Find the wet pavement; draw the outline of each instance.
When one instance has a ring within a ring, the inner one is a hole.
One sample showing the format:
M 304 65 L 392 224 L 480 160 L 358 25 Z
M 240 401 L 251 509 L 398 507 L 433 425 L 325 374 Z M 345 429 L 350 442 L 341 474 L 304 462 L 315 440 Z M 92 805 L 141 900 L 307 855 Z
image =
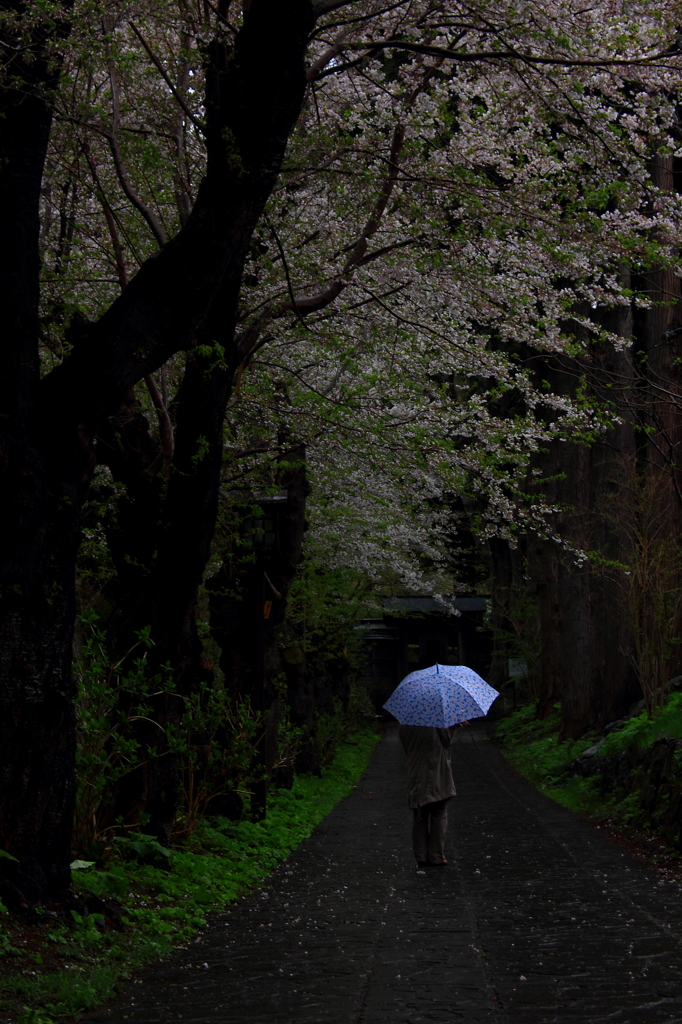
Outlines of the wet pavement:
M 404 761 L 395 729 L 388 729 L 356 791 L 322 822 L 313 836 L 256 891 L 213 918 L 210 928 L 189 948 L 130 984 L 116 1003 L 85 1019 L 94 1022 L 153 1024 L 445 1024 L 602 1024 L 682 1024 L 682 895 L 678 883 L 661 882 L 602 835 L 515 776 L 480 728 L 460 730 L 451 752 L 458 797 L 450 803 L 449 867 L 417 873 L 410 851 L 410 815 L 405 802 Z

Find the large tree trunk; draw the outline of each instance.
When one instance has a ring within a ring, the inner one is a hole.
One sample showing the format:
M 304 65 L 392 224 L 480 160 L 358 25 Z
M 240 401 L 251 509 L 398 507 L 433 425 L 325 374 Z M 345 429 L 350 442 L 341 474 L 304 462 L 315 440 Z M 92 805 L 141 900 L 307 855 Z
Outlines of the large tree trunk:
M 244 556 L 235 550 L 226 552 L 220 569 L 208 583 L 212 635 L 222 651 L 220 662 L 227 690 L 235 701 L 253 700 L 255 691 L 260 689 L 260 680 L 254 678 L 255 669 L 263 672 L 263 710 L 269 711 L 266 761 L 270 770 L 277 759 L 276 730 L 282 707 L 274 681 L 284 672 L 287 680 L 288 700 L 294 724 L 307 726 L 307 733 L 314 734 L 315 720 L 315 703 L 308 691 L 303 652 L 298 650 L 292 661 L 280 652 L 279 633 L 285 614 L 288 593 L 301 557 L 305 525 L 305 506 L 308 487 L 305 468 L 305 446 L 295 445 L 286 449 L 280 458 L 277 483 L 286 493 L 287 502 L 273 503 L 277 522 L 278 546 L 264 565 L 260 560 L 254 566 L 243 566 L 240 560 Z M 262 666 L 257 666 L 253 651 L 263 644 Z M 267 617 L 262 621 L 264 602 L 268 602 Z
M 529 593 L 529 583 L 527 579 L 527 544 L 524 537 L 514 548 L 505 538 L 493 537 L 487 543 L 487 560 L 490 576 L 490 625 L 493 635 L 493 645 L 491 663 L 487 678 L 489 684 L 500 691 L 511 682 L 508 670 L 508 659 L 519 658 L 526 660 L 528 673 L 526 689 L 534 696 L 537 688 L 537 669 L 538 653 L 536 649 L 537 617 Z M 517 698 L 516 685 L 514 681 L 512 694 L 514 706 Z M 500 712 L 506 701 L 500 704 Z
M 107 816 L 135 823 L 143 811 L 151 817 L 147 827 L 163 836 L 169 833 L 176 807 L 180 768 L 177 756 L 168 754 L 165 731 L 178 725 L 183 715 L 184 699 L 210 671 L 201 649 L 195 618 L 198 591 L 209 554 L 216 521 L 223 445 L 223 422 L 235 369 L 240 357 L 233 340 L 242 272 L 251 237 L 275 178 L 271 175 L 273 146 L 279 164 L 293 120 L 285 90 L 282 96 L 270 96 L 270 103 L 283 105 L 287 135 L 282 134 L 282 125 L 272 125 L 279 132 L 262 140 L 263 125 L 238 122 L 252 149 L 259 152 L 258 177 L 242 186 L 241 205 L 223 229 L 231 234 L 233 243 L 224 254 L 229 266 L 221 289 L 214 292 L 194 333 L 181 387 L 176 400 L 177 416 L 174 456 L 167 490 L 159 506 L 158 536 L 148 555 L 150 570 L 134 602 L 134 613 L 127 616 L 129 629 L 151 625 L 154 645 L 149 659 L 150 671 L 161 671 L 164 665 L 172 666 L 174 691 L 158 695 L 153 702 L 154 723 L 140 726 L 140 739 L 155 755 L 119 783 Z M 207 106 L 215 119 L 225 118 L 225 108 L 234 103 L 234 72 L 225 54 L 217 50 Z M 296 115 L 303 95 L 303 79 L 292 76 L 289 87 L 297 97 Z M 223 161 L 231 161 L 222 130 L 214 142 L 214 152 L 221 148 Z M 248 649 L 246 672 L 252 672 L 253 645 Z M 301 56 L 305 37 L 299 26 L 297 40 Z M 152 515 L 148 487 L 143 497 Z M 254 70 L 245 64 L 242 69 L 250 77 Z
M 149 616 L 140 608 L 154 564 L 158 544 L 162 502 L 166 486 L 163 470 L 163 450 L 152 432 L 133 390 L 116 414 L 100 428 L 97 444 L 98 463 L 108 465 L 115 483 L 123 486 L 123 493 L 113 497 L 107 484 L 102 484 L 102 493 L 96 496 L 107 509 L 103 525 L 106 533 L 107 545 L 115 570 L 115 579 L 107 589 L 107 597 L 114 605 L 106 624 L 114 652 L 118 658 L 128 651 L 134 641 L 134 631 L 150 624 Z
M 0 547 L 0 847 L 17 858 L 18 863 L 0 858 L 0 876 L 6 878 L 1 892 L 12 907 L 48 894 L 60 897 L 69 885 L 70 838 L 74 791 L 74 725 L 71 649 L 74 614 L 74 570 L 79 526 L 78 515 L 83 471 L 88 470 L 73 442 L 55 462 L 54 451 L 46 450 L 38 398 L 39 214 L 40 189 L 51 123 L 51 108 L 44 95 L 56 85 L 55 70 L 44 57 L 44 40 L 37 31 L 24 59 L 15 59 L 5 71 L 26 83 L 23 89 L 5 86 L 0 95 L 0 221 L 3 227 L 3 244 L 0 248 L 0 306 L 3 310 L 0 439 L 0 472 L 2 483 Z
M 642 417 L 648 430 L 645 456 L 659 503 L 667 509 L 667 530 L 679 537 L 682 526 L 682 397 L 679 365 L 682 349 L 681 281 L 672 267 L 649 272 L 644 279 L 644 287 L 652 304 L 637 320 L 638 343 L 643 357 L 641 371 L 648 384 L 648 400 Z M 663 190 L 675 192 L 674 157 L 659 155 L 652 163 L 652 184 Z
M 252 566 L 243 564 L 243 551 L 227 550 L 220 568 L 208 583 L 212 634 L 222 651 L 220 665 L 224 675 L 226 689 L 237 701 L 253 692 L 252 672 L 253 663 L 255 591 L 271 604 L 264 628 L 264 661 L 266 676 L 266 697 L 274 701 L 276 694 L 271 681 L 282 670 L 278 644 L 278 631 L 284 618 L 288 593 L 301 557 L 305 525 L 305 506 L 307 490 L 304 445 L 287 449 L 279 460 L 283 465 L 276 483 L 286 491 L 286 502 L 273 503 L 277 524 L 278 544 L 264 567 L 259 565 L 257 573 Z
M 79 511 L 94 465 L 94 439 L 109 416 L 115 416 L 135 383 L 165 363 L 171 354 L 204 341 L 218 310 L 225 319 L 212 339 L 226 342 L 228 371 L 209 375 L 207 407 L 188 414 L 215 426 L 228 397 L 234 360 L 232 337 L 243 267 L 251 237 L 279 173 L 287 142 L 299 113 L 305 89 L 304 57 L 314 14 L 309 0 L 251 0 L 233 49 L 217 39 L 210 45 L 207 75 L 208 169 L 186 227 L 156 256 L 145 263 L 125 291 L 98 322 L 75 331 L 73 354 L 38 383 L 38 200 L 50 122 L 50 107 L 44 100 L 8 89 L 2 98 L 0 192 L 5 238 L 2 280 L 7 372 L 3 390 L 3 506 L 0 695 L 2 742 L 0 750 L 0 842 L 20 858 L 24 896 L 62 892 L 67 884 L 74 775 L 74 705 L 70 666 L 74 610 L 74 571 L 79 535 Z M 192 611 L 212 532 L 222 450 L 213 426 L 205 464 L 193 460 L 191 430 L 204 428 L 199 421 L 178 442 L 178 460 L 195 468 L 194 490 L 181 481 L 171 482 L 165 538 L 165 563 L 159 567 L 151 606 L 162 651 L 171 653 L 179 688 L 189 685 L 183 674 L 188 649 L 195 643 Z M 33 81 L 39 71 L 35 61 L 17 71 L 26 82 Z M 162 593 L 171 577 L 177 596 Z M 172 561 L 179 562 L 177 579 L 171 572 Z
M 157 695 L 151 700 L 153 721 L 139 723 L 136 738 L 150 754 L 142 765 L 121 779 L 105 817 L 113 822 L 120 817 L 129 825 L 138 821 L 143 812 L 151 817 L 146 829 L 168 839 L 177 804 L 180 771 L 178 758 L 167 751 L 166 730 L 179 726 L 184 708 L 184 700 L 211 671 L 203 655 L 196 624 L 196 602 L 215 527 L 222 458 L 222 429 L 231 376 L 230 368 L 222 363 L 212 367 L 207 358 L 198 355 L 189 360 L 177 401 L 178 408 L 175 451 L 170 479 L 164 501 L 158 501 L 156 530 L 151 530 L 145 578 L 140 580 L 140 589 L 126 613 L 126 633 L 149 625 L 154 645 L 148 656 L 149 673 L 161 673 Z M 138 488 L 144 509 L 148 507 L 150 524 L 154 515 L 154 495 L 149 495 L 149 486 Z M 166 665 L 171 666 L 172 678 L 164 678 Z M 224 328 L 234 327 L 227 319 Z
M 632 633 L 622 575 L 616 564 L 628 564 L 631 553 L 630 538 L 622 523 L 632 499 L 630 476 L 635 450 L 633 418 L 623 404 L 621 422 L 609 428 L 604 438 L 590 445 L 554 441 L 542 461 L 545 499 L 563 509 L 555 525 L 558 533 L 573 548 L 590 554 L 582 563 L 555 541 L 538 539 L 529 542 L 529 571 L 535 582 L 540 629 L 540 714 L 545 715 L 556 701 L 562 701 L 562 735 L 573 738 L 620 716 L 639 694 L 631 660 Z M 634 380 L 631 354 L 596 349 L 589 363 L 556 359 L 548 370 L 556 392 L 572 394 L 586 372 L 597 398 L 611 398 L 605 385 L 617 381 L 619 388 L 631 387 Z M 604 325 L 627 338 L 631 333 L 631 319 L 625 313 L 611 315 Z
M 679 596 L 682 583 L 679 549 L 679 539 L 682 523 L 682 392 L 679 367 L 682 355 L 681 281 L 670 266 L 652 270 L 637 278 L 636 283 L 652 303 L 647 309 L 635 311 L 635 351 L 638 380 L 631 402 L 639 427 L 632 479 L 633 502 L 629 517 L 633 543 L 633 571 L 631 580 L 629 613 L 634 634 L 633 658 L 649 711 L 653 710 L 662 699 L 665 683 L 679 672 L 682 665 L 677 639 L 682 629 L 682 601 Z M 651 164 L 652 183 L 660 189 L 679 192 L 680 160 L 659 153 Z

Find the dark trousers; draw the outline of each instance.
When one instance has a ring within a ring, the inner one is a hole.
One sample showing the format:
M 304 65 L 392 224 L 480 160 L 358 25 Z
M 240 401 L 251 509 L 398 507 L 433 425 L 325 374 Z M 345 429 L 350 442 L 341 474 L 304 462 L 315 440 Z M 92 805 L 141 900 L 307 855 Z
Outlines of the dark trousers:
M 425 863 L 438 864 L 444 862 L 444 844 L 448 821 L 447 808 L 448 799 L 427 804 L 414 810 L 412 837 L 414 854 L 418 863 Z

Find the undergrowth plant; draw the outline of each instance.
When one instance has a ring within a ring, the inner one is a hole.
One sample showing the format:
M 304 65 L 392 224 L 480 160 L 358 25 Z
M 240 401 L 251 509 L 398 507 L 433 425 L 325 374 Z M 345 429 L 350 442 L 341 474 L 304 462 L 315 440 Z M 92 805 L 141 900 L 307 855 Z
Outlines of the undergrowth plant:
M 553 786 L 563 775 L 570 764 L 595 741 L 590 737 L 578 740 L 558 741 L 561 709 L 559 702 L 553 706 L 549 715 L 543 719 L 537 719 L 536 704 L 531 703 L 496 724 L 495 737 L 502 747 L 506 756 L 520 772 L 541 788 L 546 789 Z
M 137 632 L 138 644 L 116 663 L 110 661 L 105 633 L 98 624 L 98 616 L 92 611 L 82 616 L 80 622 L 84 638 L 76 660 L 76 676 L 78 688 L 77 719 L 77 790 L 73 843 L 75 851 L 87 850 L 100 834 L 98 811 L 106 792 L 121 778 L 136 768 L 147 755 L 136 737 L 135 723 L 152 717 L 151 698 L 174 688 L 170 672 L 150 675 L 147 668 L 147 654 L 151 644 L 148 628 Z M 232 702 L 221 686 L 203 682 L 192 693 L 183 697 L 184 711 L 180 727 L 167 726 L 164 731 L 168 752 L 177 755 L 181 774 L 183 799 L 179 810 L 177 830 L 180 834 L 191 832 L 213 798 L 236 789 L 247 796 L 257 734 L 262 727 L 246 702 Z
M 220 685 L 205 683 L 192 694 L 184 698 L 185 708 L 182 721 L 182 727 L 169 736 L 169 748 L 181 756 L 183 797 L 174 832 L 177 836 L 190 834 L 204 815 L 210 812 L 211 801 L 230 793 L 237 794 L 240 800 L 249 798 L 253 776 L 253 764 L 257 740 L 264 727 L 245 700 L 235 704 Z
M 634 759 L 660 739 L 682 739 L 682 693 L 674 693 L 669 696 L 661 710 L 651 718 L 646 710 L 626 721 L 622 727 L 602 739 L 593 756 L 594 773 L 586 777 L 570 770 L 572 763 L 599 739 L 592 733 L 576 741 L 569 740 L 559 741 L 560 704 L 554 705 L 551 714 L 542 721 L 537 718 L 535 704 L 530 704 L 496 724 L 495 736 L 507 758 L 521 774 L 555 800 L 575 811 L 618 822 L 643 824 L 645 817 L 642 812 L 636 787 L 630 793 L 617 789 L 605 790 L 601 783 L 600 764 L 618 755 L 631 754 Z
M 344 659 L 352 669 L 357 669 L 366 658 L 366 645 L 364 634 L 357 628 L 363 617 L 376 612 L 376 593 L 369 576 L 346 565 L 329 566 L 323 553 L 310 541 L 306 550 L 306 558 L 291 587 L 282 636 L 299 645 L 308 659 L 322 661 L 338 658 Z
M 364 726 L 340 746 L 334 761 L 323 770 L 321 776 L 296 776 L 291 790 L 281 789 L 270 793 L 267 819 L 258 822 L 211 817 L 200 820 L 183 845 L 165 853 L 157 842 L 150 854 L 148 837 L 140 834 L 112 844 L 106 860 L 73 871 L 76 896 L 84 900 L 88 894 L 119 902 L 126 928 L 122 932 L 105 928 L 99 914 L 80 915 L 74 910 L 67 921 L 54 919 L 39 929 L 30 929 L 0 913 L 0 1001 L 16 1024 L 54 1024 L 57 1018 L 92 1010 L 111 996 L 120 978 L 129 977 L 136 969 L 169 953 L 175 945 L 187 945 L 207 924 L 207 913 L 219 910 L 258 884 L 303 841 L 342 798 L 351 792 L 364 770 L 378 738 L 377 731 Z
M 149 674 L 146 658 L 151 645 L 149 628 L 139 631 L 137 645 L 115 664 L 110 660 L 106 635 L 92 610 L 80 618 L 82 642 L 75 661 L 78 690 L 77 717 L 77 791 L 73 841 L 74 851 L 87 852 L 104 833 L 97 815 L 107 793 L 115 783 L 138 766 L 148 755 L 137 739 L 135 724 L 143 719 L 152 720 L 151 698 L 174 688 L 170 672 Z M 163 729 L 167 753 L 176 755 L 181 783 L 181 797 L 174 833 L 177 837 L 189 835 L 206 813 L 210 813 L 212 800 L 232 792 L 247 805 L 255 777 L 254 756 L 258 738 L 265 726 L 245 700 L 235 703 L 219 680 L 200 683 L 192 693 L 182 696 L 184 707 L 181 724 Z M 277 728 L 281 756 L 294 760 L 301 731 L 290 724 L 286 705 Z M 109 834 L 117 828 L 108 823 L 104 831 Z M 344 733 L 337 728 L 336 737 Z
M 107 648 L 106 635 L 99 625 L 98 615 L 91 610 L 81 616 L 80 623 L 83 639 L 75 660 L 75 674 L 78 694 L 76 708 L 77 731 L 76 764 L 77 790 L 74 823 L 73 844 L 75 849 L 85 849 L 98 837 L 99 827 L 97 815 L 105 791 L 138 764 L 141 754 L 140 747 L 134 733 L 134 723 L 151 715 L 149 700 L 166 682 L 157 675 L 150 677 L 147 671 L 146 656 L 151 643 L 148 629 L 138 631 L 138 643 L 116 663 L 112 663 Z
M 682 739 L 682 693 L 674 693 L 668 697 L 662 708 L 654 717 L 650 717 L 644 712 L 626 722 L 622 729 L 609 735 L 599 749 L 598 756 L 603 757 L 619 753 L 627 750 L 640 751 L 651 745 L 659 738 Z

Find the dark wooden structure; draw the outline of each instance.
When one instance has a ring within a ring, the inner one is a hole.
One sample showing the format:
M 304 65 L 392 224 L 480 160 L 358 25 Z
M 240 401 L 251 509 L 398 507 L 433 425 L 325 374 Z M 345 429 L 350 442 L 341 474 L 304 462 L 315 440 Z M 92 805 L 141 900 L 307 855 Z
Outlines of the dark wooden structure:
M 375 706 L 379 709 L 404 676 L 410 672 L 437 663 L 467 665 L 486 679 L 492 656 L 492 635 L 485 627 L 487 598 L 479 596 L 462 596 L 455 599 L 456 614 L 447 613 L 434 597 L 427 596 L 400 596 L 383 599 L 383 617 L 364 620 L 359 628 L 365 631 L 370 653 L 361 673 L 361 682 L 366 687 Z

